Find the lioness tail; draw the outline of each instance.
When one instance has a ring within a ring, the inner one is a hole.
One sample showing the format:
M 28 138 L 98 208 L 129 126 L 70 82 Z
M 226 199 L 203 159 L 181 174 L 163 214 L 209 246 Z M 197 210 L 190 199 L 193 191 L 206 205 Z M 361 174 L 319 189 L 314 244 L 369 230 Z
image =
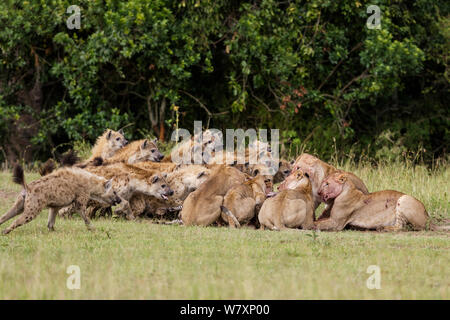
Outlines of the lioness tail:
M 450 231 L 450 225 L 444 225 L 440 226 L 432 224 L 431 223 L 430 229 L 433 231 Z
M 224 206 L 220 206 L 221 211 L 231 218 L 236 226 L 236 227 L 240 228 L 240 224 L 236 217 L 235 216 L 229 209 Z

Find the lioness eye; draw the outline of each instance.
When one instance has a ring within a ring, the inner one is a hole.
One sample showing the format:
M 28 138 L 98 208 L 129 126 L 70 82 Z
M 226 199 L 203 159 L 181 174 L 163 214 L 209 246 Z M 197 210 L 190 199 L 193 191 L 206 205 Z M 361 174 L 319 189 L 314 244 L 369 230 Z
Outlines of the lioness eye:
M 165 188 L 167 186 L 164 184 L 163 183 L 162 188 Z
M 119 141 L 120 139 L 121 138 L 116 138 L 116 141 Z
M 154 153 L 155 151 L 155 149 L 152 149 L 151 152 Z

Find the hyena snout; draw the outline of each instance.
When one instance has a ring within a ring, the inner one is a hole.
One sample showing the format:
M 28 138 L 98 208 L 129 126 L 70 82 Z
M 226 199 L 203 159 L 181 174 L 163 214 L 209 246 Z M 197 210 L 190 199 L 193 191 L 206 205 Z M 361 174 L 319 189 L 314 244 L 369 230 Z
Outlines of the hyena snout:
M 113 191 L 108 195 L 106 200 L 109 204 L 114 205 L 121 203 L 122 200 L 121 199 L 115 191 Z
M 121 199 L 117 194 L 115 194 L 115 198 L 113 200 L 113 205 L 120 204 L 122 200 Z
M 152 150 L 151 148 L 150 160 L 156 162 L 160 162 L 164 157 L 164 156 L 157 148 L 153 148 Z
M 164 157 L 164 155 L 159 152 L 155 155 L 155 159 L 158 161 L 156 162 L 160 162 Z
M 164 184 L 163 186 L 162 184 L 162 188 L 161 197 L 165 200 L 167 200 L 169 196 L 173 196 L 174 192 L 169 186 Z

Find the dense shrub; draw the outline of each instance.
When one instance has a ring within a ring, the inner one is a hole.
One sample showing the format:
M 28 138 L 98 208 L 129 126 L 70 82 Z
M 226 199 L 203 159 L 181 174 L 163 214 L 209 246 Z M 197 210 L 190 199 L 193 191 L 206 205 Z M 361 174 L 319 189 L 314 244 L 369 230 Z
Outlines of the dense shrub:
M 280 128 L 287 153 L 308 150 L 326 158 L 336 151 L 378 158 L 398 158 L 411 151 L 421 151 L 426 159 L 445 155 L 449 144 L 448 72 L 449 32 L 449 1 L 369 1 L 382 9 L 381 29 L 366 28 L 368 2 L 334 0 L 293 1 L 157 0 L 104 1 L 31 0 L 26 1 L 4 1 L 0 3 L 0 146 L 10 160 L 19 157 L 29 160 L 49 157 L 56 147 L 67 148 L 74 141 L 93 141 L 106 127 L 117 128 L 132 123 L 125 131 L 130 139 L 150 133 L 167 140 L 175 125 L 175 113 L 179 111 L 179 126 L 192 129 L 194 120 L 203 120 L 203 125 L 221 129 L 233 127 Z M 81 8 L 81 29 L 69 30 L 66 25 L 68 7 L 74 4 Z

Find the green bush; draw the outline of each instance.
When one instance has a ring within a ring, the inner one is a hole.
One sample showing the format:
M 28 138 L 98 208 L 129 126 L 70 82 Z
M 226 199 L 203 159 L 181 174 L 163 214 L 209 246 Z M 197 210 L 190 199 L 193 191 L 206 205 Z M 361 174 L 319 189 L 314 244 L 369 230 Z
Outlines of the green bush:
M 449 144 L 448 73 L 447 54 L 449 50 L 449 1 L 370 1 L 381 8 L 381 30 L 366 28 L 368 2 L 322 0 L 281 2 L 272 0 L 252 1 L 201 0 L 187 1 L 141 0 L 119 1 L 18 0 L 0 2 L 0 144 L 10 160 L 19 157 L 29 160 L 48 157 L 56 147 L 79 141 L 93 142 L 106 127 L 117 128 L 133 123 L 125 129 L 129 140 L 151 134 L 167 140 L 175 125 L 174 104 L 180 107 L 179 127 L 193 129 L 193 120 L 203 120 L 203 125 L 220 129 L 235 127 L 246 128 L 280 128 L 285 151 L 293 155 L 304 149 L 329 159 L 337 151 L 342 155 L 352 153 L 378 158 L 398 158 L 404 152 L 423 150 L 425 161 L 445 155 Z M 81 30 L 69 30 L 66 25 L 68 7 L 73 4 L 81 7 Z

